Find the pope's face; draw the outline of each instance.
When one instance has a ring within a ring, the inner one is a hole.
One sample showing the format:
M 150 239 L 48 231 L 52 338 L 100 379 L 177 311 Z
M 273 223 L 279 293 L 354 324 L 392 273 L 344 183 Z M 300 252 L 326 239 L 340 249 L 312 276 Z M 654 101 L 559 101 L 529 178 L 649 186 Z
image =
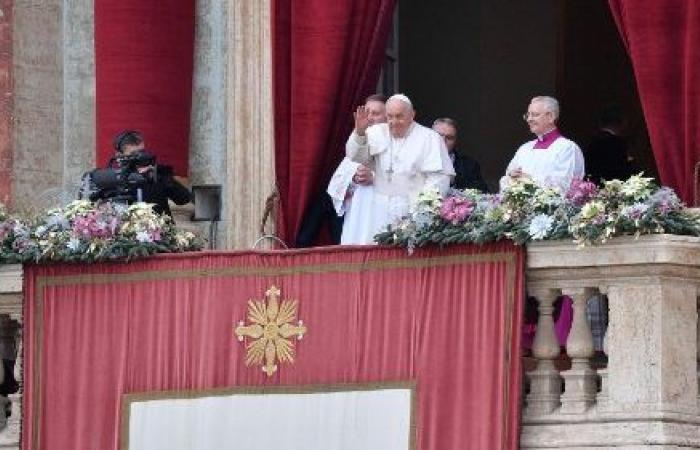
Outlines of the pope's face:
M 387 121 L 386 114 L 386 107 L 384 103 L 380 101 L 375 101 L 373 100 L 366 103 L 365 106 L 369 114 L 368 118 L 371 126 L 379 123 L 384 123 Z
M 554 115 L 551 111 L 547 111 L 545 104 L 538 101 L 530 102 L 525 118 L 531 132 L 536 135 L 540 136 L 546 133 L 555 127 Z
M 386 105 L 386 116 L 390 132 L 393 137 L 398 138 L 405 137 L 414 119 L 415 113 L 411 106 L 402 101 L 397 99 L 393 99 L 388 101 Z

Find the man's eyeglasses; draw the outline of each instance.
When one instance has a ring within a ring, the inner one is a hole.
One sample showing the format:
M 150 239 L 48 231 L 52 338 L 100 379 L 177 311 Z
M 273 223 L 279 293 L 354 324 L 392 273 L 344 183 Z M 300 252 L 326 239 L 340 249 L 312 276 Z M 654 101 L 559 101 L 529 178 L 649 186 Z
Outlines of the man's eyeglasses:
M 523 114 L 523 120 L 527 121 L 530 118 L 536 119 L 537 118 L 544 114 L 548 113 L 546 112 L 527 112 Z

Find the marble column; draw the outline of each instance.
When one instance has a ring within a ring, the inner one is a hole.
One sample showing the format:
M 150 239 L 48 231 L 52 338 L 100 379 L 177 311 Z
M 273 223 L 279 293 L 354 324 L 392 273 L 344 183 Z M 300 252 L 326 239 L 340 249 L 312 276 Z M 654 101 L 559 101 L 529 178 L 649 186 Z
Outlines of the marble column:
M 220 2 L 201 0 L 197 6 L 190 164 L 190 177 L 193 184 L 221 184 L 223 189 L 223 210 L 217 238 L 217 248 L 249 248 L 259 236 L 259 224 L 264 212 L 265 200 L 274 188 L 274 160 L 272 94 L 270 0 L 247 0 Z
M 81 174 L 95 165 L 95 91 L 93 2 L 89 0 L 47 0 L 40 2 L 32 0 L 16 0 L 14 4 L 13 27 L 14 126 L 13 131 L 13 153 L 14 173 L 13 184 L 14 206 L 19 209 L 40 209 L 64 203 L 75 195 Z
M 13 94 L 12 90 L 13 82 L 12 68 L 13 62 L 12 46 L 13 34 L 12 26 L 13 18 L 13 0 L 0 0 L 0 202 L 6 205 L 11 204 L 12 194 L 12 137 L 13 115 Z
M 274 153 L 274 130 L 272 72 L 271 0 L 235 0 L 228 4 L 233 6 L 229 19 L 229 41 L 232 46 L 228 56 L 229 78 L 229 97 L 232 101 L 228 109 L 229 126 L 227 139 L 229 183 L 235 183 L 226 200 L 226 217 L 230 220 L 231 230 L 226 241 L 228 248 L 248 248 L 261 236 L 258 229 L 265 210 L 265 200 L 275 189 Z M 274 231 L 271 227 L 267 232 Z

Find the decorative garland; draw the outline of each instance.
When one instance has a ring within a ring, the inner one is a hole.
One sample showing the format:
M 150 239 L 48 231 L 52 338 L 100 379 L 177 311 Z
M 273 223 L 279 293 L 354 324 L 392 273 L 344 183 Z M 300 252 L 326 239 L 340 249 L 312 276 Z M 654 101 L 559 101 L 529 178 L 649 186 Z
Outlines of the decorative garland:
M 90 262 L 136 258 L 158 253 L 193 251 L 200 250 L 205 242 L 194 234 L 177 228 L 170 217 L 156 214 L 150 204 L 138 203 L 129 206 L 107 202 L 97 204 L 82 200 L 73 202 L 63 208 L 49 210 L 32 219 L 23 219 L 8 214 L 4 205 L 0 205 L 0 263 L 71 261 L 76 262 Z
M 509 239 L 518 244 L 534 241 L 570 238 L 579 245 L 599 244 L 614 236 L 663 233 L 700 236 L 700 215 L 686 208 L 672 189 L 655 185 L 651 179 L 638 174 L 625 181 L 616 180 L 608 181 L 599 189 L 593 182 L 575 180 L 565 194 L 556 188 L 539 186 L 529 179 L 521 179 L 499 194 L 485 194 L 475 190 L 452 190 L 443 198 L 434 189 L 422 192 L 410 213 L 374 237 L 379 244 L 407 247 L 410 252 L 413 248 L 432 244 L 445 245 L 463 243 L 482 243 Z

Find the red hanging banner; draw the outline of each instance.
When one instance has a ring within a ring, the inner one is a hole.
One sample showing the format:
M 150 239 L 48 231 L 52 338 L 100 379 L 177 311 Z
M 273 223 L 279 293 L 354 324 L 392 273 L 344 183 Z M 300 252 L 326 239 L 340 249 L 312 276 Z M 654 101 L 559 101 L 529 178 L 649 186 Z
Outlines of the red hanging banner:
M 520 387 L 520 320 L 523 295 L 523 250 L 506 242 L 492 245 L 419 250 L 409 257 L 402 249 L 367 247 L 334 247 L 304 251 L 213 253 L 166 255 L 126 264 L 27 266 L 25 270 L 25 401 L 22 449 L 29 450 L 75 449 L 114 450 L 120 448 L 121 409 L 126 394 L 172 391 L 193 392 L 219 388 L 329 385 L 375 383 L 412 383 L 417 393 L 413 442 L 419 450 L 517 449 Z M 267 352 L 268 345 L 274 345 L 277 351 Z

